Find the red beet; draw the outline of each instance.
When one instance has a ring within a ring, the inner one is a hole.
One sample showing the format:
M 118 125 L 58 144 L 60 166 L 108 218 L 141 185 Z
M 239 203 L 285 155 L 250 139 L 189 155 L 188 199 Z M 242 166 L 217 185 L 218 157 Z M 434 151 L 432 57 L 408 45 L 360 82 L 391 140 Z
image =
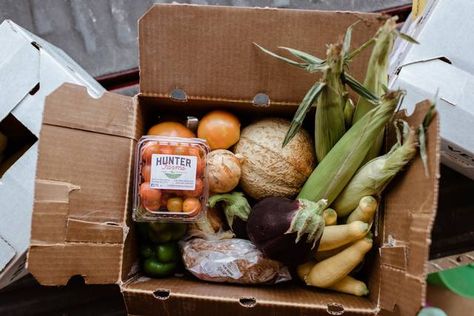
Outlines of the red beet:
M 255 205 L 249 215 L 247 223 L 247 231 L 250 239 L 256 246 L 260 250 L 269 258 L 280 261 L 288 265 L 293 266 L 305 262 L 310 255 L 313 248 L 317 247 L 324 228 L 324 220 L 321 214 L 328 203 L 324 200 L 315 203 L 304 199 L 291 200 L 286 198 L 276 197 L 270 197 L 262 200 Z

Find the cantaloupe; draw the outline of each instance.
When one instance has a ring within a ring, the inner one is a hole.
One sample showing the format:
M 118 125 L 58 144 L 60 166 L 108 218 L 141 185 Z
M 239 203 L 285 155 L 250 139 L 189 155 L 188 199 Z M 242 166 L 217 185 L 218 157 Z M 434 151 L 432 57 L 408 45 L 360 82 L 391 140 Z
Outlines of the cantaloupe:
M 290 126 L 290 121 L 279 118 L 267 118 L 247 126 L 242 130 L 240 139 L 233 151 L 243 157 L 240 185 L 246 194 L 256 199 L 261 199 L 267 197 L 286 197 L 291 198 L 295 196 L 311 173 L 315 166 L 315 160 L 314 149 L 311 138 L 307 132 L 301 129 L 291 141 L 282 149 L 282 144 L 286 133 Z

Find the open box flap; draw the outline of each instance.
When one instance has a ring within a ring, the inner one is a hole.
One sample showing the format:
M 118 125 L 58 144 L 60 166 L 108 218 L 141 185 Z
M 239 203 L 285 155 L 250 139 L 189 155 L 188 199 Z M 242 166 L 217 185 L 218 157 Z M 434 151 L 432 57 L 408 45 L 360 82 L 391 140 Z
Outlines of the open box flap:
M 15 249 L 3 238 L 0 233 L 0 274 L 11 260 L 15 257 L 16 253 Z
M 343 36 L 347 27 L 358 20 L 363 22 L 356 25 L 352 37 L 352 47 L 357 47 L 372 36 L 383 21 L 382 16 L 378 14 L 300 10 L 283 10 L 271 8 L 239 8 L 174 4 L 160 4 L 153 7 L 139 20 L 140 83 L 140 91 L 143 95 L 170 98 L 177 94 L 178 99 L 223 100 L 241 102 L 252 102 L 259 92 L 266 94 L 272 103 L 285 103 L 298 104 L 309 88 L 313 85 L 317 75 L 307 73 L 290 65 L 286 65 L 261 51 L 251 43 L 257 43 L 266 48 L 285 55 L 284 50 L 278 50 L 277 46 L 286 46 L 306 51 L 320 57 L 325 58 L 325 46 L 316 43 L 330 43 Z M 364 77 L 370 50 L 366 50 L 351 65 L 351 73 L 360 80 Z M 182 93 L 175 93 L 179 88 Z
M 417 156 L 401 176 L 397 177 L 387 189 L 385 197 L 382 243 L 380 250 L 381 264 L 381 308 L 388 311 L 399 311 L 401 315 L 415 315 L 420 307 L 425 304 L 427 265 L 431 240 L 431 231 L 436 213 L 438 198 L 439 167 L 440 159 L 439 118 L 436 114 L 427 132 L 427 151 L 429 176 L 426 176 L 421 159 Z M 412 126 L 419 127 L 430 104 L 426 101 L 418 104 L 414 113 L 405 119 Z M 387 137 L 393 139 L 393 129 Z M 403 117 L 404 113 L 399 113 L 398 117 Z
M 138 133 L 139 122 L 133 99 L 129 97 L 106 93 L 101 98 L 95 99 L 88 95 L 86 88 L 71 84 L 64 84 L 47 97 L 40 137 L 32 226 L 31 243 L 28 256 L 28 269 L 42 285 L 65 285 L 72 275 L 82 275 L 87 283 L 115 283 L 120 280 L 121 258 L 124 240 L 128 231 L 126 221 L 132 165 L 132 154 Z
M 0 84 L 2 88 L 0 91 L 0 99 L 2 103 L 0 107 L 0 121 L 2 121 L 35 86 L 39 81 L 39 74 L 37 70 L 39 64 L 40 58 L 37 50 L 27 41 L 10 22 L 6 21 L 0 25 L 0 47 L 9 47 L 12 49 L 0 49 Z

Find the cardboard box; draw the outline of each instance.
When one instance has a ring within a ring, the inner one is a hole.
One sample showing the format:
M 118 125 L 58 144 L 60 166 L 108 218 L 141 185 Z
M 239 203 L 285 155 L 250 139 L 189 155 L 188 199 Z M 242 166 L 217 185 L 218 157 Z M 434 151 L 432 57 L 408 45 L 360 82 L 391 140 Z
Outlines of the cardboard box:
M 199 116 L 213 108 L 224 108 L 235 112 L 244 123 L 261 116 L 276 115 L 291 117 L 304 94 L 316 78 L 266 56 L 251 43 L 256 42 L 272 49 L 280 45 L 299 48 L 323 57 L 326 44 L 336 40 L 355 20 L 362 19 L 353 32 L 353 45 L 358 46 L 374 33 L 383 20 L 376 14 L 184 5 L 154 5 L 139 22 L 140 63 L 140 94 L 133 98 L 106 93 L 99 99 L 90 98 L 83 88 L 66 84 L 48 96 L 40 139 L 31 245 L 28 257 L 28 268 L 42 285 L 65 285 L 72 276 L 81 275 L 87 283 L 115 283 L 121 286 L 129 314 L 138 315 L 223 315 L 320 315 L 329 313 L 335 315 L 373 315 L 382 311 L 413 315 L 425 303 L 425 280 L 431 228 L 436 208 L 439 166 L 438 157 L 437 120 L 428 130 L 429 178 L 425 177 L 421 162 L 418 158 L 392 186 L 385 196 L 384 213 L 377 227 L 376 246 L 366 268 L 371 295 L 362 298 L 291 284 L 271 287 L 263 286 L 255 287 L 207 283 L 188 278 L 151 279 L 141 275 L 138 267 L 136 237 L 131 220 L 131 182 L 133 150 L 137 140 L 159 115 L 174 113 Z M 350 68 L 357 78 L 363 77 L 369 54 L 365 51 Z M 407 119 L 415 125 L 420 123 L 424 113 L 419 111 Z
M 63 83 L 68 82 L 86 86 L 91 96 L 98 97 L 103 93 L 104 89 L 78 65 L 60 50 L 22 28 L 11 21 L 7 20 L 0 25 L 0 98 L 0 131 L 6 134 L 10 139 L 6 154 L 0 166 L 0 289 L 26 274 L 25 266 L 26 252 L 30 243 L 31 217 L 33 203 L 38 144 L 37 140 L 41 128 L 44 103 L 45 96 L 49 94 Z
M 437 109 L 442 119 L 440 129 L 442 142 L 441 147 L 441 158 L 442 163 L 474 180 L 474 138 L 470 135 L 474 135 L 474 110 L 472 106 L 472 101 L 474 97 L 474 76 L 454 66 L 438 59 L 415 63 L 402 67 L 392 83 L 392 88 L 402 88 L 408 92 L 401 106 L 412 112 L 416 103 L 427 98 L 434 99 L 438 91 Z
M 401 30 L 416 39 L 421 44 L 415 45 L 402 40 L 397 41 L 395 49 L 391 59 L 391 87 L 400 87 L 407 90 L 407 96 L 404 101 L 402 107 L 409 108 L 421 100 L 429 98 L 433 99 L 438 91 L 439 98 L 437 106 L 442 121 L 441 128 L 441 137 L 442 141 L 441 154 L 442 163 L 474 180 L 474 140 L 471 136 L 474 132 L 474 110 L 471 104 L 474 93 L 474 62 L 470 53 L 474 48 L 472 30 L 474 26 L 474 21 L 470 18 L 470 14 L 474 9 L 474 2 L 459 0 L 435 0 L 429 2 L 422 15 L 414 21 L 410 16 Z

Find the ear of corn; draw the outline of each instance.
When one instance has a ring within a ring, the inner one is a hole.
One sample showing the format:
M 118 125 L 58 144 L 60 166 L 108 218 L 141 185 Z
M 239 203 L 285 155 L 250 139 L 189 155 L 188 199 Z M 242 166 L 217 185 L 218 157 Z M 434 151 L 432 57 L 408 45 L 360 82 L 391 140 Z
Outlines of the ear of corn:
M 401 124 L 403 129 L 404 139 L 403 146 L 401 143 L 400 134 L 397 128 L 399 141 L 391 149 L 387 154 L 376 158 L 368 162 L 357 172 L 334 202 L 333 206 L 338 213 L 338 216 L 344 216 L 348 214 L 356 208 L 361 198 L 365 196 L 372 195 L 376 196 L 380 194 L 386 186 L 395 176 L 414 156 L 416 152 L 416 138 L 415 131 L 409 127 L 407 123 L 403 121 L 397 121 L 396 124 Z
M 344 97 L 345 93 L 345 89 L 341 80 L 341 76 L 343 69 L 343 65 L 342 44 L 328 45 L 327 60 L 327 67 L 323 74 L 322 80 L 326 85 L 318 99 L 317 104 L 315 118 L 315 149 L 317 160 L 321 161 L 342 136 L 345 132 L 345 126 L 344 111 L 345 101 Z
M 392 91 L 383 96 L 380 105 L 370 111 L 361 119 L 350 128 L 319 164 L 312 173 L 304 185 L 297 198 L 302 198 L 314 201 L 327 198 L 329 206 L 332 203 L 357 171 L 375 140 L 392 116 L 397 105 L 402 91 Z
M 389 56 L 391 52 L 396 35 L 396 23 L 397 17 L 392 18 L 387 20 L 385 24 L 380 28 L 375 36 L 375 44 L 373 48 L 364 82 L 364 86 L 376 96 L 380 96 L 384 93 L 384 89 L 388 84 L 388 68 Z M 360 97 L 357 103 L 353 118 L 354 122 L 356 122 L 364 116 L 374 105 L 364 98 Z M 369 152 L 365 160 L 365 162 L 377 156 L 380 152 L 383 141 L 383 130 L 378 137 L 377 140 Z
M 396 35 L 395 31 L 396 27 L 396 17 L 387 20 L 384 25 L 380 28 L 375 36 L 375 43 L 369 61 L 366 76 L 364 82 L 364 87 L 379 97 L 384 94 L 383 87 L 388 85 L 388 75 L 387 70 L 389 55 L 392 49 L 394 40 Z M 354 115 L 354 122 L 356 122 L 364 116 L 369 111 L 375 106 L 364 98 L 359 98 Z

